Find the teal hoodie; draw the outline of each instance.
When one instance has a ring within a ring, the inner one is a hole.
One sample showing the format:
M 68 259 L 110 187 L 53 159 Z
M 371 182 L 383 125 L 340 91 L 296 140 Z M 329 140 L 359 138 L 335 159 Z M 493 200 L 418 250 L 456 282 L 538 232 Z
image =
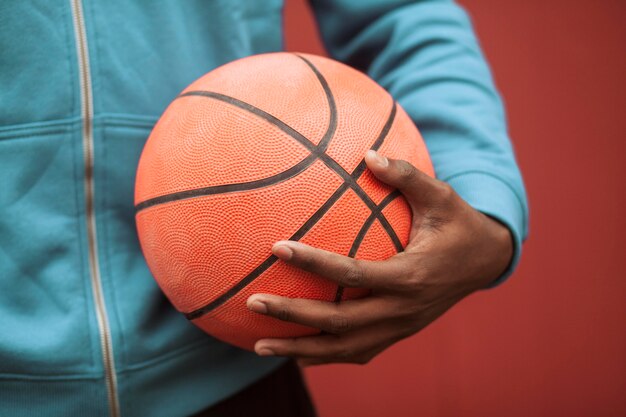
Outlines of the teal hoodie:
M 0 6 L 0 416 L 185 416 L 210 406 L 274 369 L 282 359 L 266 358 L 228 346 L 202 333 L 172 308 L 153 281 L 139 249 L 134 222 L 133 195 L 134 176 L 139 154 L 150 130 L 169 102 L 189 83 L 219 65 L 247 55 L 282 50 L 282 0 L 143 1 L 41 0 L 3 2 Z M 368 73 L 394 96 L 414 120 L 426 140 L 439 178 L 449 182 L 468 203 L 508 225 L 516 242 L 516 258 L 502 280 L 515 268 L 527 226 L 527 207 L 523 185 L 507 134 L 502 105 L 466 15 L 453 1 L 349 0 L 311 1 L 330 55 Z

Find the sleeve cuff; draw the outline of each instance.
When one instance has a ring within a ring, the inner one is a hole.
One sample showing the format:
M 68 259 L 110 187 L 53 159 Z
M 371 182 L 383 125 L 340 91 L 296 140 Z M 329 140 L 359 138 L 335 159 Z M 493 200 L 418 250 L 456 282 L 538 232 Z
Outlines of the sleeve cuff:
M 526 212 L 522 201 L 511 187 L 505 181 L 490 173 L 484 172 L 467 172 L 454 175 L 444 180 L 451 185 L 456 192 L 469 204 L 477 210 L 496 219 L 508 227 L 512 235 L 514 244 L 514 253 L 511 263 L 505 272 L 488 287 L 494 287 L 505 281 L 513 272 L 519 262 L 521 254 L 522 242 L 526 234 L 527 226 Z

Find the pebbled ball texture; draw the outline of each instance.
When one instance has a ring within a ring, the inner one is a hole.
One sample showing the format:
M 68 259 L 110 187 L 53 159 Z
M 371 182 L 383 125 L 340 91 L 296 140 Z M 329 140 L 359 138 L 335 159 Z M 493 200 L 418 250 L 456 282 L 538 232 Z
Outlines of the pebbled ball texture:
M 336 302 L 366 296 L 368 289 L 340 288 L 331 281 L 288 265 L 271 255 L 271 247 L 277 240 L 290 239 L 359 259 L 382 260 L 392 256 L 408 243 L 412 212 L 401 194 L 379 181 L 364 167 L 363 157 L 368 149 L 377 149 L 382 155 L 407 160 L 429 175 L 435 175 L 427 151 L 417 128 L 390 95 L 367 76 L 331 59 L 306 54 L 274 53 L 247 57 L 219 67 L 192 83 L 165 111 L 146 142 L 138 167 L 135 192 L 137 230 L 144 256 L 158 284 L 175 307 L 210 335 L 245 349 L 252 349 L 256 340 L 266 337 L 294 337 L 315 334 L 318 330 L 256 314 L 246 308 L 246 299 L 255 292 Z

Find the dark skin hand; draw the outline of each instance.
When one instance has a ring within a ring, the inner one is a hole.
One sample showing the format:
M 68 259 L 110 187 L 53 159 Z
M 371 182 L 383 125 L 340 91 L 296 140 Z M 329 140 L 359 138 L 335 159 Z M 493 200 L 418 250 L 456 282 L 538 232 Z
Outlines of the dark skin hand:
M 512 257 L 513 245 L 509 230 L 499 222 L 475 210 L 462 200 L 448 184 L 428 176 L 405 161 L 388 159 L 370 150 L 365 158 L 368 167 L 378 179 L 400 190 L 409 203 L 413 213 L 413 221 L 410 239 L 405 251 L 383 261 L 369 261 L 357 260 L 292 241 L 279 241 L 273 247 L 272 252 L 283 261 L 331 280 L 345 287 L 370 288 L 372 293 L 365 298 L 337 303 L 304 299 L 294 299 L 267 294 L 253 294 L 247 301 L 248 308 L 258 313 L 320 329 L 322 333 L 318 335 L 287 339 L 261 339 L 255 345 L 255 352 L 262 356 L 275 355 L 293 357 L 303 366 L 331 363 L 350 363 L 365 364 L 391 345 L 420 331 L 469 294 L 490 284 L 505 271 Z

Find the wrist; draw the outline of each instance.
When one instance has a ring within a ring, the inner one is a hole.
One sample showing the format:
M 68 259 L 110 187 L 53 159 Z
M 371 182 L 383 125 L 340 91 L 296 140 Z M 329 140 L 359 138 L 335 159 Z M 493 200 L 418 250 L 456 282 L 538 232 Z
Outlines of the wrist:
M 489 230 L 488 234 L 491 248 L 490 252 L 492 256 L 489 268 L 486 271 L 484 281 L 484 287 L 490 286 L 507 271 L 513 261 L 514 253 L 514 239 L 512 234 L 508 227 L 493 217 L 483 214 L 485 218 L 487 226 Z

